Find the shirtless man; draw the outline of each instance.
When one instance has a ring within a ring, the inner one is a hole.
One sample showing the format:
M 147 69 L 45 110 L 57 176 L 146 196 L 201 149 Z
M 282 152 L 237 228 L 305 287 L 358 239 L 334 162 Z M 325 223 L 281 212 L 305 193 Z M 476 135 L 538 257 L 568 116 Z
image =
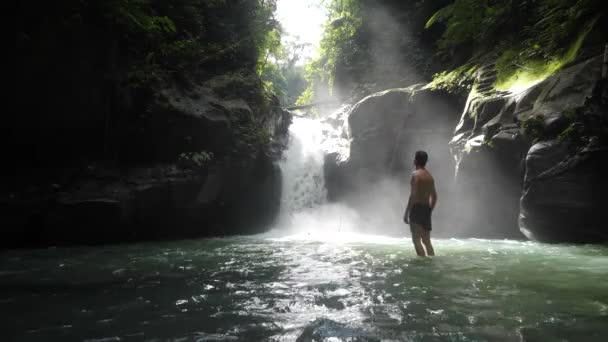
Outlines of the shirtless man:
M 435 189 L 434 180 L 431 174 L 425 168 L 428 158 L 427 152 L 421 151 L 416 151 L 414 160 L 415 170 L 412 174 L 411 181 L 411 191 L 404 217 L 404 222 L 410 226 L 412 237 L 416 252 L 418 256 L 434 256 L 434 250 L 430 240 L 431 222 L 431 215 L 437 201 L 437 194 Z

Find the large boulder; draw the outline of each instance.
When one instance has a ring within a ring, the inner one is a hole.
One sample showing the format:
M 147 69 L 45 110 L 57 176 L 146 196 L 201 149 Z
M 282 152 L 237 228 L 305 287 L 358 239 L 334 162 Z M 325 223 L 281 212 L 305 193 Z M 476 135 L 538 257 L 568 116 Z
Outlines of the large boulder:
M 526 158 L 526 175 L 523 193 L 521 200 L 521 210 L 519 218 L 520 229 L 529 239 L 551 242 L 608 242 L 608 231 L 606 223 L 608 219 L 608 180 L 605 175 L 608 171 L 608 146 L 590 146 L 575 154 L 570 154 L 565 143 L 555 140 L 535 144 L 530 150 Z
M 374 222 L 384 233 L 402 232 L 404 226 L 401 221 L 409 187 L 410 174 L 413 169 L 413 156 L 416 150 L 426 150 L 429 155 L 428 167 L 436 178 L 442 204 L 438 208 L 437 216 L 447 217 L 447 205 L 453 177 L 453 161 L 448 146 L 459 112 L 457 100 L 448 94 L 418 85 L 407 88 L 391 89 L 368 96 L 357 103 L 347 112 L 348 136 L 351 142 L 349 152 L 346 156 L 337 152 L 326 155 L 324 167 L 326 184 L 329 199 L 335 201 L 343 201 L 359 210 L 363 217 L 386 217 L 388 221 Z M 389 217 L 394 219 L 390 223 Z
M 456 184 L 461 201 L 460 219 L 475 235 L 487 237 L 523 237 L 519 232 L 517 219 L 519 211 L 522 186 L 527 165 L 533 167 L 535 163 L 524 163 L 533 140 L 554 138 L 569 126 L 571 113 L 585 106 L 586 101 L 592 94 L 598 80 L 602 60 L 597 56 L 562 70 L 542 81 L 520 92 L 514 90 L 501 92 L 486 88 L 480 90 L 477 86 L 472 89 L 450 145 L 456 164 Z M 487 79 L 491 70 L 481 68 L 477 76 L 479 80 Z M 550 157 L 546 162 L 554 162 Z

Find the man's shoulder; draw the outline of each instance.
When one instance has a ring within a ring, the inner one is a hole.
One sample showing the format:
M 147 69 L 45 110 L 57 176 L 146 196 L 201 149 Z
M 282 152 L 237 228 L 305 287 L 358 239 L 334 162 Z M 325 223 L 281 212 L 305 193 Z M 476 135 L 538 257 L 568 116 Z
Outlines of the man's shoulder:
M 433 181 L 434 181 L 434 179 L 432 175 L 429 171 L 425 169 L 420 169 L 422 170 L 416 170 L 412 172 L 412 178 L 420 178 L 429 179 Z

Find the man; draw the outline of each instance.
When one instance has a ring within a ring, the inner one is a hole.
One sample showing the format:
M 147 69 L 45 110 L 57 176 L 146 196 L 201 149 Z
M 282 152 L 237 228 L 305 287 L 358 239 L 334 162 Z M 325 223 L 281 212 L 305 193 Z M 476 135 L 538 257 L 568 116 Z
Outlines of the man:
M 416 252 L 418 256 L 434 256 L 434 250 L 430 240 L 430 233 L 432 228 L 431 221 L 431 214 L 437 202 L 437 194 L 435 188 L 433 177 L 425 167 L 428 159 L 427 153 L 423 151 L 416 151 L 414 161 L 415 170 L 412 174 L 411 181 L 411 191 L 404 217 L 404 222 L 410 226 L 412 237 Z

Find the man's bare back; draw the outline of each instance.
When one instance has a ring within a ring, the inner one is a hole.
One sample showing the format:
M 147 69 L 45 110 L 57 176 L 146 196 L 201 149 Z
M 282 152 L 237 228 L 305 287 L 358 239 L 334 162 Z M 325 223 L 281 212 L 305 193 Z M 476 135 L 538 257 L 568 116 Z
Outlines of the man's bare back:
M 417 151 L 414 162 L 416 169 L 412 174 L 410 183 L 411 187 L 411 191 L 404 218 L 404 222 L 411 225 L 412 239 L 418 256 L 430 256 L 434 255 L 434 250 L 430 240 L 430 233 L 432 229 L 431 220 L 431 215 L 437 201 L 437 195 L 433 177 L 425 167 L 428 157 L 426 153 L 422 151 Z
M 429 171 L 424 168 L 416 170 L 412 173 L 411 204 L 415 204 L 417 203 L 430 205 L 432 209 L 435 205 L 436 195 L 434 180 L 432 176 Z

